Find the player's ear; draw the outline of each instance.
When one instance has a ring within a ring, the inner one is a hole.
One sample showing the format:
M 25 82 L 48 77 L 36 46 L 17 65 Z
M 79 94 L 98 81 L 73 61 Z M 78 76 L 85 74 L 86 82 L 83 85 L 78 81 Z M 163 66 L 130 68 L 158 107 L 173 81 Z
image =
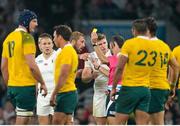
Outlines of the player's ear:
M 42 51 L 42 48 L 40 42 L 38 42 L 38 46 L 40 51 Z
M 75 45 L 76 41 L 73 39 L 71 42 L 72 45 Z

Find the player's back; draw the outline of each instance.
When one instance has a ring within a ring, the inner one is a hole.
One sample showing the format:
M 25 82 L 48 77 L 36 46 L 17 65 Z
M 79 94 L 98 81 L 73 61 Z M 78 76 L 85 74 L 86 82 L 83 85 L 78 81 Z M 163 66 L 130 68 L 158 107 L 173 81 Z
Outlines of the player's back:
M 9 34 L 5 40 L 3 44 L 3 52 L 2 56 L 6 58 L 8 58 L 8 69 L 9 75 L 8 86 L 28 86 L 35 85 L 36 81 L 32 75 L 29 67 L 26 62 L 25 57 L 26 54 L 35 54 L 36 51 L 35 44 L 33 37 L 30 34 L 18 29 L 16 29 L 16 30 Z
M 152 43 L 148 37 L 143 36 L 139 36 L 134 38 L 133 38 L 126 41 L 123 46 L 121 50 L 121 53 L 124 55 L 128 56 L 128 61 L 125 68 L 123 75 L 123 81 L 122 85 L 125 86 L 143 86 L 148 87 L 149 85 L 149 76 L 156 62 L 155 56 L 156 58 L 156 53 L 153 49 L 155 48 L 153 43 Z
M 155 53 L 156 51 L 157 55 L 155 58 L 156 60 L 156 64 L 150 75 L 150 88 L 157 89 L 170 89 L 170 88 L 167 78 L 167 74 L 168 64 L 169 60 L 173 58 L 172 52 L 171 51 L 168 45 L 161 40 L 156 38 L 156 37 L 151 39 L 152 41 L 156 46 Z

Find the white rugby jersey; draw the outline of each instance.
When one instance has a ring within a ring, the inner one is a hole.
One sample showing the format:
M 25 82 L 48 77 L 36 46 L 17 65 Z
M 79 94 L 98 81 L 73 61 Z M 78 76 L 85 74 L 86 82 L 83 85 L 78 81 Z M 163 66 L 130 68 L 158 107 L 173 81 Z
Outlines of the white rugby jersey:
M 91 57 L 89 57 L 88 61 L 85 61 L 85 67 L 89 67 L 90 68 L 94 71 L 98 72 L 98 75 L 96 79 L 95 78 L 94 86 L 94 90 L 95 92 L 97 91 L 101 91 L 99 90 L 105 91 L 107 89 L 108 81 L 108 77 L 106 76 L 102 73 L 94 69 L 94 66 L 90 59 L 93 58 L 97 59 L 99 61 L 96 61 L 100 64 L 101 62 L 98 57 L 96 53 L 97 52 L 93 52 L 89 55 L 91 55 Z M 109 70 L 109 67 L 107 65 L 103 64 L 101 64 L 101 66 L 108 70 Z M 105 56 L 111 56 L 111 53 L 109 49 Z
M 59 53 L 60 53 L 60 49 L 56 50 L 58 51 L 53 51 L 52 55 L 47 59 L 44 58 L 43 54 L 38 55 L 36 59 L 36 62 L 39 68 L 41 73 L 46 85 L 48 92 L 49 93 L 51 93 L 53 90 L 55 86 L 54 79 L 54 62 L 56 58 L 58 52 Z M 38 84 L 38 89 L 40 86 L 40 84 Z

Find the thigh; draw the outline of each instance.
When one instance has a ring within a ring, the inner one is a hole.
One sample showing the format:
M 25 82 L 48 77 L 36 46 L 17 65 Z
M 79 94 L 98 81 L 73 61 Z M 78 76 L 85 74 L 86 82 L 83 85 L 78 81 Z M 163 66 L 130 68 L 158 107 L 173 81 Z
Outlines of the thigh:
M 137 125 L 148 125 L 149 118 L 149 114 L 147 112 L 140 110 L 136 110 L 135 113 L 135 120 Z
M 165 103 L 167 101 L 169 94 L 169 90 L 164 90 L 154 89 L 149 90 L 151 91 L 151 98 L 150 102 L 149 111 L 147 111 L 151 114 L 153 113 L 157 113 L 163 111 L 164 111 L 165 107 L 164 109 Z
M 60 93 L 57 95 L 56 100 L 57 105 L 55 107 L 55 112 L 62 112 L 66 114 L 72 114 L 74 111 L 77 105 L 78 98 L 77 93 L 76 91 L 71 91 L 73 92 Z
M 149 88 L 143 87 L 139 88 L 138 89 L 136 92 L 138 94 L 139 98 L 138 103 L 136 109 L 137 110 L 139 110 L 143 112 L 147 113 L 149 109 L 150 100 L 151 98 L 151 94 Z
M 11 87 L 11 90 L 9 92 L 11 96 L 13 103 L 16 108 L 16 114 L 19 116 L 33 116 L 33 111 L 35 107 L 36 103 L 36 99 L 35 86 L 28 86 L 26 87 Z
M 126 87 L 122 86 L 121 90 L 119 91 L 119 95 L 116 101 L 115 109 L 117 113 L 125 114 L 129 114 L 133 112 L 134 112 L 135 108 L 136 108 L 140 98 L 139 96 L 140 95 L 136 93 L 136 90 L 139 88 L 130 87 Z
M 46 97 L 39 95 L 38 94 L 37 101 L 37 115 L 44 116 L 53 115 L 54 114 L 54 110 L 52 106 L 50 106 L 50 99 L 49 95 L 50 95 L 49 93 Z
M 107 113 L 106 115 L 106 101 L 107 95 L 104 93 L 95 93 L 93 97 L 93 116 L 96 117 L 106 117 Z
M 162 111 L 160 112 L 154 113 L 150 115 L 150 121 L 152 125 L 164 125 L 164 111 Z
M 118 125 L 125 125 L 126 124 L 128 119 L 129 119 L 129 115 L 127 114 L 120 113 L 116 113 L 115 118 L 115 124 Z
M 11 102 L 14 108 L 16 108 L 16 100 L 15 95 L 16 97 L 16 92 L 14 88 L 12 87 L 8 87 L 7 94 L 7 100 Z
M 48 105 L 49 106 L 42 106 L 37 104 L 37 110 L 36 108 L 37 112 L 37 115 L 42 116 L 46 116 L 53 115 L 54 114 L 54 110 L 52 106 Z
M 31 87 L 24 87 L 17 89 L 16 101 L 16 105 L 18 108 L 25 109 L 31 111 L 34 109 L 36 102 L 36 93 L 35 86 Z
M 107 117 L 115 117 L 115 106 L 116 102 L 111 100 L 110 99 L 110 95 L 108 94 L 106 102 L 106 107 Z M 115 97 L 117 98 L 118 97 L 118 93 Z

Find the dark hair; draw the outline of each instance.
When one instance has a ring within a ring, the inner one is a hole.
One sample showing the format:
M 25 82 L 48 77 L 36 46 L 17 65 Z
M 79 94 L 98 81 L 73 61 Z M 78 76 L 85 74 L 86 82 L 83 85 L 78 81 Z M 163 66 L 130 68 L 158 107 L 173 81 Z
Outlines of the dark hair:
M 136 30 L 139 34 L 145 34 L 147 32 L 148 28 L 146 22 L 142 19 L 136 19 L 138 20 L 134 20 L 132 26 L 132 28 Z
M 52 41 L 52 36 L 50 34 L 46 33 L 42 33 L 38 38 L 38 42 L 41 42 L 39 41 L 43 38 L 50 38 Z
M 75 31 L 73 32 L 72 33 L 70 39 L 70 41 L 74 40 L 77 41 L 80 37 L 81 36 L 85 37 L 84 36 L 84 34 L 80 32 L 76 31 Z
M 144 19 L 147 24 L 149 30 L 152 36 L 155 36 L 156 34 L 157 29 L 157 25 L 155 20 L 154 17 L 149 17 Z
M 98 35 L 98 39 L 97 40 L 99 41 L 106 38 L 106 36 L 104 34 L 100 33 L 96 34 Z
M 55 30 L 57 35 L 61 35 L 65 41 L 69 41 L 72 33 L 72 31 L 70 27 L 66 25 L 59 25 L 54 27 L 54 32 Z
M 124 43 L 124 41 L 125 41 L 123 37 L 119 35 L 115 35 L 111 37 L 110 43 L 115 43 L 116 42 L 119 47 L 120 49 Z

